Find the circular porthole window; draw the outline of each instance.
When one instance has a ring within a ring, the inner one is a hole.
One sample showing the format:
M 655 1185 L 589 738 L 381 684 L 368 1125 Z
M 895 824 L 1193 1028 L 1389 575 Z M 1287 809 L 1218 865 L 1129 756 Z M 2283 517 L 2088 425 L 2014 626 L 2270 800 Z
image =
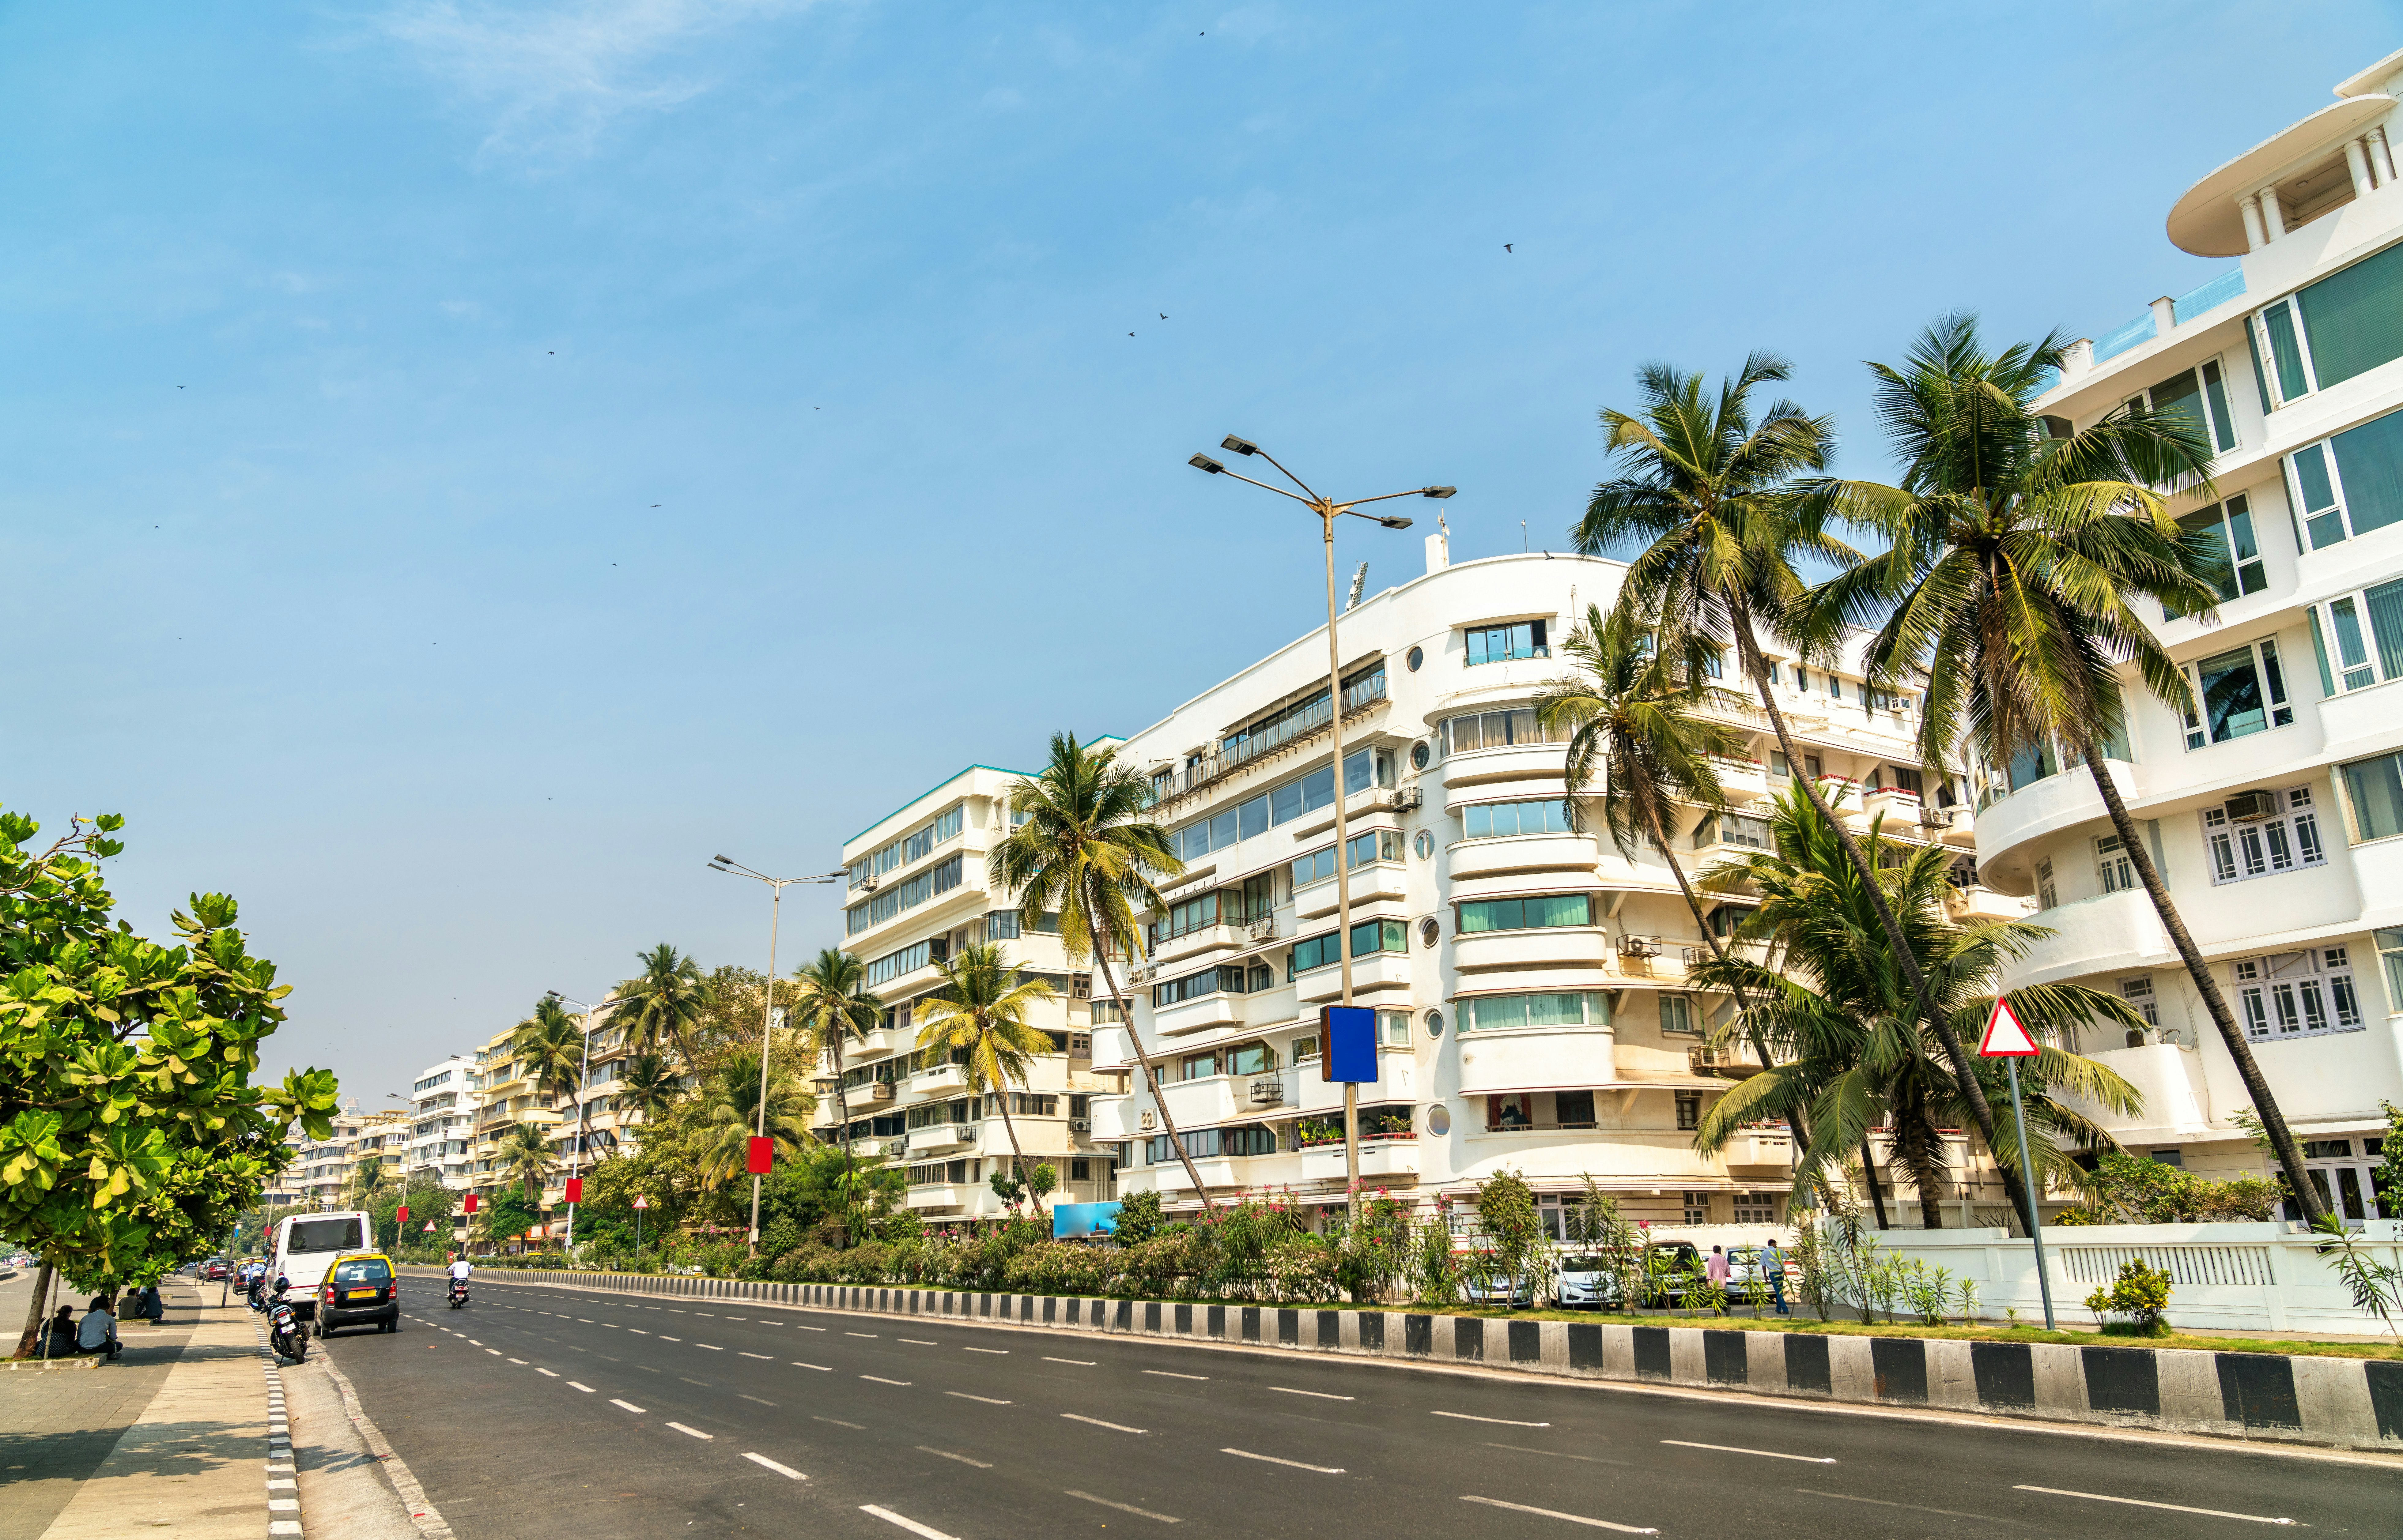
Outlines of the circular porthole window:
M 1425 770 L 1430 762 L 1432 756 L 1430 743 L 1424 739 L 1414 743 L 1410 753 L 1410 757 L 1413 768 L 1422 770 Z
M 1426 1126 L 1430 1133 L 1437 1136 L 1443 1136 L 1449 1133 L 1452 1122 L 1448 1108 L 1438 1105 L 1430 1108 L 1426 1115 Z
M 1440 928 L 1438 921 L 1431 917 L 1423 920 L 1420 923 L 1420 936 L 1422 946 L 1425 948 L 1433 948 L 1440 936 Z
M 1419 858 L 1425 859 L 1432 857 L 1435 847 L 1435 840 L 1431 832 L 1424 829 L 1418 832 L 1414 839 L 1414 847 Z
M 1409 651 L 1406 658 L 1407 668 L 1411 672 L 1417 672 L 1422 666 L 1424 659 L 1423 648 L 1414 645 Z
M 1440 1010 L 1430 1010 L 1426 1012 L 1424 1020 L 1426 1031 L 1430 1037 L 1439 1037 L 1443 1029 L 1443 1018 Z

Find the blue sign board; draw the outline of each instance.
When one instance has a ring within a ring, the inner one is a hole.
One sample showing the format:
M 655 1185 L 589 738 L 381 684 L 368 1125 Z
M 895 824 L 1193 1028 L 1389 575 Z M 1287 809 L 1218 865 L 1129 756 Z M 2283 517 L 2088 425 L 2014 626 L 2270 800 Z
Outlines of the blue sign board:
M 1372 1007 L 1331 1006 L 1322 1007 L 1322 1070 L 1324 1081 L 1369 1083 L 1378 1079 L 1375 1011 Z
M 1114 1233 L 1120 1206 L 1118 1201 L 1056 1204 L 1051 1207 L 1055 1240 Z

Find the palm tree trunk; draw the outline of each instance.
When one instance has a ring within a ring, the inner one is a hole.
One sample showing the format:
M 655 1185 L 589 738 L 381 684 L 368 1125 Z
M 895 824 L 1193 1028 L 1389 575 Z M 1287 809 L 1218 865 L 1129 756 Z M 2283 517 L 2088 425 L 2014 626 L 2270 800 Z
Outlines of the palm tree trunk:
M 1215 1206 L 1182 1141 L 1161 1091 L 1153 1061 L 1133 1022 L 1130 998 L 1124 1022 L 1129 1039 L 1133 1047 L 1168 1137 L 1206 1213 L 1215 1216 Z M 1085 916 L 1087 935 L 1094 938 L 1094 963 L 1101 971 L 1106 993 L 1115 1000 L 1119 997 L 1100 933 L 1094 927 L 1091 908 L 1086 895 L 1079 893 L 1076 900 Z
M 1864 1179 L 1869 1192 L 1879 1230 L 1883 1231 L 1890 1228 L 1882 1186 L 1876 1173 L 1872 1149 L 1865 1133 L 1860 1145 Z
M 46 1257 L 38 1269 L 29 1308 L 29 1313 L 15 1355 L 19 1359 L 31 1357 L 36 1349 L 39 1331 L 44 1319 L 54 1269 Z
M 1022 1174 L 1025 1159 L 1007 1104 L 1008 1094 L 1006 1086 L 997 1095 L 1007 1133 L 1013 1152 L 1014 1174 L 1021 1182 L 1025 1180 Z M 1030 1186 L 1028 1192 L 1029 1200 L 1035 1209 L 1038 1222 L 1047 1214 L 1039 1194 L 1034 1193 Z
M 1733 604 L 1734 634 L 1749 674 L 1787 761 L 1788 770 L 1816 812 L 1827 822 L 1859 877 L 1911 991 L 1920 1016 L 1942 1045 L 1991 1156 L 2001 1148 L 1994 1116 L 1962 1040 L 1933 1005 L 1924 975 L 1879 881 L 1855 838 L 1828 810 L 1796 748 L 1786 720 L 1775 702 L 1746 606 Z M 2012 1169 L 1996 1160 L 1997 1169 L 2012 1200 L 2033 1232 L 2037 1219 L 2033 1199 Z
M 853 1229 L 851 1207 L 853 1202 L 853 1151 L 843 1064 L 843 1028 L 839 1023 L 828 1038 L 831 1055 L 843 1162 L 843 1193 L 845 1240 L 849 1240 Z
M 2063 724 L 2063 732 L 2082 755 L 2127 855 L 2207 1009 L 2251 1099 L 2265 1133 L 2278 1156 L 2295 1200 L 2308 1223 L 2316 1224 L 2323 1214 L 2314 1186 L 2306 1179 L 2302 1154 L 2216 980 L 2183 921 L 2094 742 L 2091 728 L 2082 719 Z

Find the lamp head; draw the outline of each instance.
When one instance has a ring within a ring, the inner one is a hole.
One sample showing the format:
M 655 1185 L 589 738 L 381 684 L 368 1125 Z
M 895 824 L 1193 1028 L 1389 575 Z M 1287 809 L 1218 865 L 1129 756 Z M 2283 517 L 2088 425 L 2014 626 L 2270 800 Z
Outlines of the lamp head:
M 1211 474 L 1220 474 L 1226 469 L 1222 464 L 1203 454 L 1197 452 L 1189 458 L 1188 465 Z
M 1421 495 L 1432 499 L 1449 499 L 1456 494 L 1457 488 L 1447 486 L 1438 486 L 1424 489 Z
M 1259 453 L 1257 446 L 1238 437 L 1230 435 L 1222 439 L 1221 448 L 1229 451 L 1246 456 L 1251 456 Z
M 1407 517 L 1394 516 L 1380 516 L 1379 522 L 1385 528 L 1395 530 L 1405 530 L 1411 527 L 1412 520 Z
M 720 854 L 713 856 L 712 861 L 714 865 L 729 866 L 732 864 L 729 857 Z

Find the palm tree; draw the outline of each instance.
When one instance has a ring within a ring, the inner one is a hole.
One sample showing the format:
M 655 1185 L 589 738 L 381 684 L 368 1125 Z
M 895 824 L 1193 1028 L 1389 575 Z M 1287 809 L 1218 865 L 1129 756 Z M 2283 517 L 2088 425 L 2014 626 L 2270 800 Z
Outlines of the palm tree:
M 627 1110 L 639 1114 L 646 1125 L 671 1106 L 682 1086 L 682 1075 L 663 1056 L 653 1052 L 632 1055 L 622 1065 L 619 1077 L 623 1088 L 622 1094 Z
M 1785 942 L 1784 970 L 1739 957 L 1716 958 L 1699 970 L 1702 978 L 1753 993 L 1752 1026 L 1789 1052 L 1786 1061 L 1742 1082 L 1710 1109 L 1695 1137 L 1697 1149 L 1715 1152 L 1747 1121 L 1806 1108 L 1814 1134 L 1799 1147 L 1794 1191 L 1799 1196 L 1854 1148 L 1860 1148 L 1882 1226 L 1885 1210 L 1867 1145 L 1871 1130 L 1887 1122 L 1887 1158 L 1917 1188 L 1925 1228 L 1940 1228 L 1940 1197 L 1950 1184 L 1940 1129 L 1958 1125 L 1966 1091 L 1920 1020 L 1912 986 L 1896 963 L 1861 879 L 1835 838 L 1836 825 L 1797 790 L 1778 803 L 1771 820 L 1776 849 L 1716 865 L 1703 878 L 1711 891 L 1757 891 L 1763 902 L 1746 927 Z M 1891 910 L 1900 917 L 1929 992 L 1958 1031 L 1973 1030 L 1991 1012 L 2001 970 L 2053 932 L 2028 920 L 1952 926 L 1943 916 L 1952 853 L 1939 845 L 1895 845 L 1872 824 L 1868 845 Z M 2011 991 L 2012 1008 L 2044 1049 L 2022 1076 L 2030 1122 L 2089 1155 L 2116 1146 L 2109 1135 L 2053 1093 L 2058 1090 L 2127 1115 L 2141 1111 L 2141 1096 L 2114 1071 L 2049 1044 L 2086 1021 L 2132 1022 L 2133 1010 L 2116 995 L 2063 983 Z M 2040 1192 L 2047 1177 L 2086 1187 L 2091 1179 L 2055 1137 L 2030 1141 Z M 2016 1142 L 1987 1148 L 2001 1169 L 2018 1168 Z
M 1756 423 L 1749 398 L 1757 386 L 1790 377 L 1785 361 L 1757 352 L 1711 401 L 1702 377 L 1657 363 L 1639 369 L 1640 413 L 1602 409 L 1607 447 L 1619 459 L 1618 474 L 1598 486 L 1572 535 L 1579 550 L 1590 555 L 1642 539 L 1619 594 L 1619 610 L 1690 657 L 1730 641 L 1790 767 L 1805 765 L 1773 692 L 1759 636 L 1765 629 L 1803 651 L 1813 644 L 1803 583 L 1792 564 L 1799 556 L 1849 567 L 1860 557 L 1809 518 L 1792 485 L 1800 475 L 1825 468 L 1832 425 L 1786 400 L 1772 403 Z M 1813 778 L 1798 773 L 1795 785 L 1830 823 L 1911 989 L 1921 1018 L 1941 1045 L 1989 1150 L 2000 1148 L 1993 1114 L 1960 1034 L 1935 1004 L 1902 930 L 1852 832 L 1834 821 Z M 2001 1172 L 2013 1200 L 2032 1227 L 2037 1214 L 2013 1167 Z
M 1056 997 L 1052 986 L 1038 979 L 1025 979 L 1005 962 L 999 944 L 968 945 L 955 957 L 938 966 L 944 981 L 938 993 L 919 1003 L 922 1022 L 917 1046 L 924 1052 L 965 1052 L 965 1071 L 972 1088 L 993 1097 L 999 1103 L 1017 1167 L 1026 1163 L 1008 1107 L 1009 1084 L 1027 1085 L 1034 1058 L 1053 1050 L 1049 1034 L 1025 1021 L 1027 1008 Z M 1038 1223 L 1045 1214 L 1039 1192 L 1033 1197 Z
M 354 1169 L 349 1188 L 349 1200 L 351 1208 L 363 1210 L 368 1208 L 387 1185 L 384 1167 L 381 1159 L 372 1158 L 360 1161 Z
M 529 1205 L 539 1209 L 542 1190 L 558 1162 L 547 1131 L 540 1125 L 519 1122 L 501 1142 L 496 1152 L 496 1168 L 522 1186 Z
M 2126 854 L 2213 1019 L 2307 1220 L 2322 1213 L 2298 1145 L 2213 973 L 2181 918 L 2105 763 L 2104 734 L 2125 720 L 2120 669 L 2131 669 L 2154 697 L 2182 712 L 2194 709 L 2191 687 L 2130 601 L 2141 594 L 2178 613 L 2204 612 L 2233 593 L 2224 552 L 2182 533 L 2155 487 L 2210 489 L 2211 442 L 2187 421 L 2126 407 L 2069 438 L 2051 438 L 2028 405 L 2060 364 L 2063 334 L 1990 353 L 1970 315 L 1939 320 L 1912 347 L 1902 368 L 1875 364 L 1878 406 L 1905 467 L 1898 486 L 1829 481 L 1817 490 L 1828 507 L 1885 535 L 1891 548 L 1825 586 L 1817 597 L 1827 617 L 1882 621 L 1868 655 L 1873 680 L 1926 677 L 1920 752 L 1932 767 L 1948 746 L 1966 740 L 1993 765 L 2057 737 L 2084 760 Z
M 547 995 L 537 1003 L 532 1015 L 518 1025 L 510 1049 L 519 1058 L 522 1072 L 539 1091 L 555 1099 L 574 1097 L 577 1112 L 576 1149 L 585 1147 L 585 1104 L 581 1095 L 584 1059 L 587 1051 L 583 1032 L 576 1018 L 558 998 Z
M 850 1159 L 851 1137 L 842 1057 L 849 1043 L 861 1042 L 882 1023 L 884 1006 L 865 986 L 865 964 L 854 955 L 838 948 L 823 949 L 815 959 L 796 970 L 798 1020 L 815 1051 L 830 1062 L 846 1162 Z
M 1019 893 L 1021 918 L 1030 929 L 1056 909 L 1063 948 L 1072 961 L 1092 957 L 1101 973 L 1106 997 L 1120 999 L 1109 957 L 1137 954 L 1137 909 L 1165 908 L 1155 881 L 1182 871 L 1184 864 L 1159 825 L 1147 819 L 1152 789 L 1137 772 L 1117 763 L 1115 748 L 1090 749 L 1065 733 L 1052 737 L 1049 762 L 1038 776 L 1015 781 L 1007 795 L 1012 812 L 1025 818 L 996 846 L 989 859 L 989 881 L 1001 891 Z M 1129 1011 L 1124 1024 L 1167 1136 L 1206 1212 L 1216 1211 L 1175 1127 L 1153 1062 Z
M 712 990 L 692 958 L 680 954 L 672 944 L 664 942 L 637 956 L 642 971 L 618 987 L 616 994 L 630 1001 L 629 1046 L 636 1052 L 670 1047 L 688 1067 L 699 1064 L 699 1027 L 711 1003 Z
M 1537 720 L 1549 734 L 1568 733 L 1566 808 L 1572 828 L 1584 828 L 1582 798 L 1599 794 L 1606 830 L 1620 857 L 1632 860 L 1638 841 L 1651 845 L 1667 864 L 1714 958 L 1728 955 L 1672 846 L 1683 803 L 1724 812 L 1724 799 L 1712 759 L 1731 756 L 1739 746 L 1738 734 L 1697 714 L 1697 708 L 1727 709 L 1736 702 L 1731 693 L 1705 684 L 1700 671 L 1678 668 L 1683 654 L 1657 649 L 1622 614 L 1606 619 L 1599 605 L 1590 605 L 1586 619 L 1563 644 L 1563 653 L 1581 666 L 1581 673 L 1555 682 L 1536 702 Z M 1773 1063 L 1766 1042 L 1755 1032 L 1754 1045 L 1764 1071 Z M 1748 1003 L 1740 990 L 1735 998 L 1740 1014 Z
M 703 1091 L 709 1127 L 701 1151 L 701 1178 L 702 1186 L 713 1189 L 747 1171 L 748 1144 L 759 1123 L 761 1079 L 759 1050 L 745 1047 L 731 1054 L 713 1071 Z M 779 1154 L 794 1157 L 808 1140 L 807 1119 L 814 1101 L 793 1075 L 770 1074 L 767 1089 L 766 1132 Z

